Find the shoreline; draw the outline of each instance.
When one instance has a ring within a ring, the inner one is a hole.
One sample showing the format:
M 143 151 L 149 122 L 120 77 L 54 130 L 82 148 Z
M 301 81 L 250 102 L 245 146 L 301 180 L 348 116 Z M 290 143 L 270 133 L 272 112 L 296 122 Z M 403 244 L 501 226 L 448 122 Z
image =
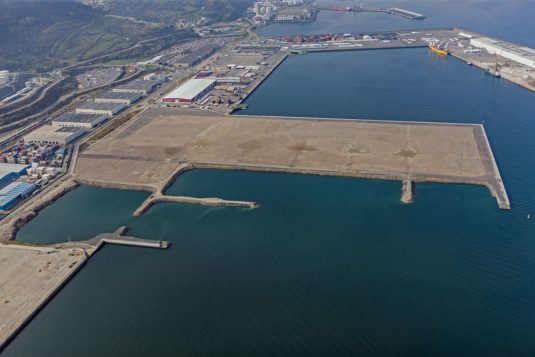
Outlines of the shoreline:
M 70 280 L 74 278 L 89 261 L 89 259 L 107 244 L 113 245 L 160 249 L 168 249 L 172 242 L 141 239 L 124 235 L 129 228 L 122 226 L 113 233 L 104 233 L 87 240 L 67 243 L 58 243 L 47 245 L 42 245 L 29 243 L 21 244 L 14 242 L 6 244 L 0 244 L 0 254 L 5 253 L 7 249 L 11 254 L 15 249 L 19 256 L 30 255 L 33 262 L 43 260 L 49 260 L 51 255 L 57 254 L 63 256 L 63 267 L 59 273 L 55 275 L 53 279 L 40 279 L 41 283 L 48 284 L 47 288 L 34 303 L 22 297 L 30 293 L 35 297 L 35 287 L 26 285 L 26 289 L 31 291 L 18 292 L 16 300 L 24 301 L 14 313 L 8 308 L 7 312 L 2 310 L 0 304 L 0 316 L 8 315 L 8 328 L 6 333 L 2 325 L 0 340 L 0 352 L 2 352 L 66 285 Z M 26 271 L 29 275 L 36 272 Z M 67 265 L 73 258 L 77 259 Z M 3 306 L 8 306 L 6 301 Z

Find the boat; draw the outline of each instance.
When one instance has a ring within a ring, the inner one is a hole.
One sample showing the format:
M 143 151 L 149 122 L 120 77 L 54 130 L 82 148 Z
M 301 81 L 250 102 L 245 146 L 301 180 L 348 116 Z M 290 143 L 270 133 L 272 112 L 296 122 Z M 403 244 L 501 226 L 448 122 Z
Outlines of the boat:
M 501 77 L 501 73 L 500 71 L 501 67 L 499 63 L 496 60 L 496 63 L 494 69 L 493 69 L 490 67 L 487 68 L 485 72 L 487 74 L 492 76 L 496 78 L 500 78 Z
M 487 68 L 485 72 L 488 75 L 492 76 L 496 78 L 500 78 L 501 77 L 501 73 L 499 71 L 490 69 L 491 68 Z
M 439 43 L 438 41 L 434 40 L 429 43 L 429 49 L 433 52 L 437 54 L 442 56 L 446 56 L 448 55 L 447 44 L 445 46 L 443 42 Z
M 344 12 L 351 12 L 355 10 L 349 7 L 342 8 L 336 7 L 338 8 L 333 8 L 333 11 Z

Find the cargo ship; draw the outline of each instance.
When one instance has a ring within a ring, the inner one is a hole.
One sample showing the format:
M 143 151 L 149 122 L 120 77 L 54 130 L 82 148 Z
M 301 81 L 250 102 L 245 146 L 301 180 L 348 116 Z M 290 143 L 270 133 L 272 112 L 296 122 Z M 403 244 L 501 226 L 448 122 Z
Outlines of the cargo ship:
M 442 43 L 438 43 L 438 41 L 431 41 L 429 44 L 429 49 L 433 52 L 440 55 L 445 56 L 447 56 L 448 55 L 447 44 L 445 45 Z
M 355 9 L 348 7 L 342 8 L 339 7 L 331 9 L 334 11 L 343 12 L 350 12 L 355 11 Z

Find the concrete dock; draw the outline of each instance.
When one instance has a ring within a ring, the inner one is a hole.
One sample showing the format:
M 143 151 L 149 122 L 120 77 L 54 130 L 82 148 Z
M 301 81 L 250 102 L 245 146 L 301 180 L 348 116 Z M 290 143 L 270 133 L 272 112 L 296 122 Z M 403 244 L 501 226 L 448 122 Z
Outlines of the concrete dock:
M 450 55 L 458 59 L 484 71 L 495 68 L 497 62 L 500 67 L 500 72 L 501 78 L 509 81 L 531 91 L 535 91 L 535 76 L 533 72 L 534 69 L 528 66 L 501 56 L 488 53 L 487 50 L 478 48 L 471 45 L 471 39 L 486 38 L 503 43 L 504 41 L 460 28 L 455 28 L 451 29 L 440 29 L 422 30 L 423 36 L 436 38 L 440 42 L 448 43 L 448 51 Z M 519 48 L 525 48 L 524 46 L 507 42 L 508 46 Z

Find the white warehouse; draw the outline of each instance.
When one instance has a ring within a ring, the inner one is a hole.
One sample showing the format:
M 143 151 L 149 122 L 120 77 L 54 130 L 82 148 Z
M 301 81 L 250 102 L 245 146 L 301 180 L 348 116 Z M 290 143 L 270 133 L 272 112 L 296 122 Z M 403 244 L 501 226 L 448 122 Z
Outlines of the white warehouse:
M 523 47 L 518 45 L 485 37 L 479 38 L 470 38 L 470 44 L 474 47 L 481 48 L 487 50 L 491 54 L 498 55 L 529 67 L 535 69 L 535 50 L 527 47 Z
M 203 97 L 207 93 L 215 86 L 216 82 L 215 80 L 206 78 L 192 78 L 169 93 L 162 99 L 162 102 L 169 103 L 192 103 Z

